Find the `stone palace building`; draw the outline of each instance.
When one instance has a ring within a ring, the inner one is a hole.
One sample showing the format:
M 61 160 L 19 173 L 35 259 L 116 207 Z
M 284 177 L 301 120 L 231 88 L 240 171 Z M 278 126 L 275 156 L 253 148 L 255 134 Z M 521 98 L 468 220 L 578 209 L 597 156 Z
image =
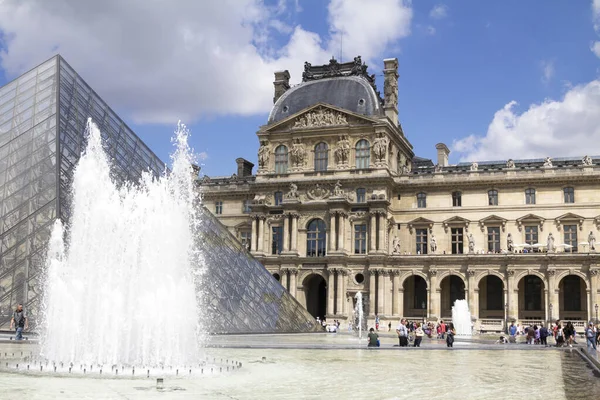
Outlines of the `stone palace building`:
M 205 204 L 219 219 L 313 316 L 344 321 L 353 319 L 356 292 L 362 292 L 370 325 L 378 314 L 382 324 L 402 318 L 435 320 L 450 318 L 455 299 L 467 299 L 475 329 L 499 331 L 512 321 L 528 325 L 557 319 L 573 321 L 579 326 L 598 316 L 600 259 L 595 242 L 600 228 L 600 157 L 489 161 L 448 164 L 449 147 L 442 143 L 437 144 L 437 161 L 417 157 L 398 119 L 398 60 L 384 59 L 384 85 L 382 97 L 360 56 L 352 62 L 339 63 L 334 59 L 322 67 L 305 63 L 301 84 L 291 87 L 289 71 L 275 72 L 274 105 L 266 124 L 258 129 L 258 170 L 246 159 L 237 158 L 237 172 L 229 177 L 202 177 L 199 181 Z

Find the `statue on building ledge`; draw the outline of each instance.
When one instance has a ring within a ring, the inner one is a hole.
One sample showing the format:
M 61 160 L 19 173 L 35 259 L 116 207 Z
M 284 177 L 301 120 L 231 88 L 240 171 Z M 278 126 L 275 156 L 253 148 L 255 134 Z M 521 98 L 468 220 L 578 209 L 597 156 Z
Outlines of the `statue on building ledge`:
M 258 151 L 258 158 L 259 168 L 262 169 L 267 168 L 270 156 L 268 142 L 266 141 L 261 141 L 261 143 L 260 147 Z
M 473 171 L 477 171 L 478 169 L 478 163 L 476 162 L 472 162 L 471 167 L 470 165 L 470 170 Z
M 510 252 L 514 252 L 514 245 L 513 238 L 511 233 L 508 233 L 507 238 L 507 250 Z
M 396 236 L 394 236 L 392 243 L 392 255 L 400 255 L 401 253 L 400 245 L 400 241 L 398 237 Z
M 350 149 L 350 143 L 346 136 L 340 136 L 338 141 L 337 146 L 334 152 L 335 157 L 338 165 L 346 165 L 348 164 Z
M 591 157 L 587 155 L 585 155 L 582 160 L 582 165 L 585 166 L 593 166 L 593 161 Z
M 290 158 L 292 163 L 294 167 L 298 168 L 302 168 L 305 164 L 306 152 L 305 146 L 300 139 L 296 139 L 293 143 L 290 152 Z
M 548 253 L 555 252 L 555 240 L 551 232 L 548 234 L 547 243 L 547 251 Z
M 297 200 L 299 197 L 298 188 L 296 184 L 294 183 L 290 183 L 290 187 L 289 192 L 285 194 L 285 198 L 288 199 L 293 200 Z
M 382 134 L 378 134 L 380 135 L 374 140 L 373 149 L 374 156 L 376 162 L 381 162 L 379 163 L 385 162 L 389 141 L 387 137 Z
M 596 239 L 594 233 L 593 235 L 593 231 L 590 231 L 590 232 L 588 236 L 589 249 L 591 250 L 595 250 L 595 243 Z
M 475 241 L 472 233 L 469 233 L 468 236 L 468 243 L 469 253 L 474 253 L 475 247 Z
M 550 157 L 546 157 L 544 161 L 543 167 L 548 168 L 553 167 L 552 160 Z
M 437 248 L 437 242 L 434 234 L 432 232 L 430 239 L 430 249 L 432 254 L 436 252 Z
M 342 185 L 340 181 L 339 180 L 334 184 L 333 195 L 335 197 L 344 197 L 345 194 L 343 188 L 342 190 Z
M 514 163 L 513 159 L 508 159 L 506 163 L 506 168 L 510 169 L 514 169 L 515 167 L 515 161 Z

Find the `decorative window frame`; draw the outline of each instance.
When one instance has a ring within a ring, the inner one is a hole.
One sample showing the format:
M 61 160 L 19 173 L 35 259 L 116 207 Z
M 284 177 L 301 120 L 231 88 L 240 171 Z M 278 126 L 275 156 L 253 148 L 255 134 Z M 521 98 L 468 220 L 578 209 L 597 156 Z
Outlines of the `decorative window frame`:
M 501 231 L 504 233 L 506 229 L 506 227 L 507 219 L 500 217 L 496 215 L 491 215 L 487 217 L 480 220 L 479 219 L 479 224 L 481 231 L 485 233 L 485 228 L 488 227 L 495 227 L 497 226 L 501 227 Z
M 561 231 L 561 225 L 572 225 L 574 224 L 579 226 L 579 230 L 583 232 L 583 225 L 585 218 L 579 215 L 571 213 L 566 213 L 556 218 L 555 221 L 558 231 Z
M 523 232 L 523 226 L 528 225 L 537 225 L 539 228 L 539 232 L 543 232 L 543 228 L 545 221 L 545 219 L 541 217 L 534 214 L 528 214 L 524 216 L 517 219 L 516 221 L 519 232 Z
M 471 221 L 466 219 L 462 217 L 455 216 L 448 219 L 442 222 L 442 227 L 443 225 L 445 233 L 449 232 L 450 228 L 455 227 L 462 227 L 465 229 L 465 233 L 469 233 L 469 226 Z

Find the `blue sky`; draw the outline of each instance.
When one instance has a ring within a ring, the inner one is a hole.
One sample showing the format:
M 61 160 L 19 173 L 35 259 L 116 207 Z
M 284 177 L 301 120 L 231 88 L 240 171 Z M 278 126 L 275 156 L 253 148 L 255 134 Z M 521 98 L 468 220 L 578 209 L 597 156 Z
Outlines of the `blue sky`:
M 451 148 L 451 162 L 513 158 L 600 155 L 600 84 L 598 80 L 598 57 L 591 48 L 600 37 L 594 24 L 600 7 L 587 0 L 503 1 L 429 1 L 373 0 L 369 7 L 356 0 L 284 0 L 263 2 L 256 0 L 226 0 L 199 7 L 183 0 L 179 12 L 137 0 L 125 4 L 110 0 L 103 6 L 64 1 L 60 11 L 34 0 L 24 3 L 8 0 L 0 5 L 0 29 L 3 33 L 0 84 L 5 82 L 59 51 L 162 159 L 167 160 L 171 149 L 170 137 L 180 117 L 192 130 L 192 147 L 204 156 L 203 172 L 209 176 L 234 174 L 236 157 L 243 157 L 255 162 L 258 143 L 255 133 L 268 117 L 274 70 L 288 68 L 297 83 L 304 60 L 324 64 L 332 53 L 339 57 L 339 37 L 344 37 L 343 60 L 362 54 L 372 72 L 380 74 L 383 58 L 399 58 L 399 118 L 418 156 L 435 158 L 435 143 L 444 142 Z M 20 20 L 45 19 L 55 22 L 24 27 Z M 90 17 L 86 22 L 75 22 L 81 13 Z M 161 36 L 153 36 L 161 28 Z

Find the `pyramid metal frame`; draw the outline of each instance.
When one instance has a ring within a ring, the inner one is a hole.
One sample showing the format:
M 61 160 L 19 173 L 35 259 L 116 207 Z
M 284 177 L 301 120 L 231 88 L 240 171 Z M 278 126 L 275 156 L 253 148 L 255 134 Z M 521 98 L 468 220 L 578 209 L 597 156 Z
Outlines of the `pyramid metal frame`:
M 57 55 L 0 88 L 0 329 L 7 329 L 14 305 L 24 303 L 34 324 L 40 305 L 42 270 L 47 243 L 53 223 L 57 216 L 67 224 L 70 216 L 70 186 L 74 168 L 85 146 L 84 132 L 88 117 L 92 118 L 102 133 L 103 143 L 112 163 L 114 177 L 118 182 L 137 181 L 145 170 L 159 176 L 166 166 L 76 72 L 61 56 Z M 198 235 L 199 243 L 206 249 L 207 283 L 202 289 L 206 292 L 209 331 L 222 333 L 265 332 L 299 332 L 314 331 L 317 327 L 311 316 L 237 241 L 208 211 L 202 209 L 202 230 Z

